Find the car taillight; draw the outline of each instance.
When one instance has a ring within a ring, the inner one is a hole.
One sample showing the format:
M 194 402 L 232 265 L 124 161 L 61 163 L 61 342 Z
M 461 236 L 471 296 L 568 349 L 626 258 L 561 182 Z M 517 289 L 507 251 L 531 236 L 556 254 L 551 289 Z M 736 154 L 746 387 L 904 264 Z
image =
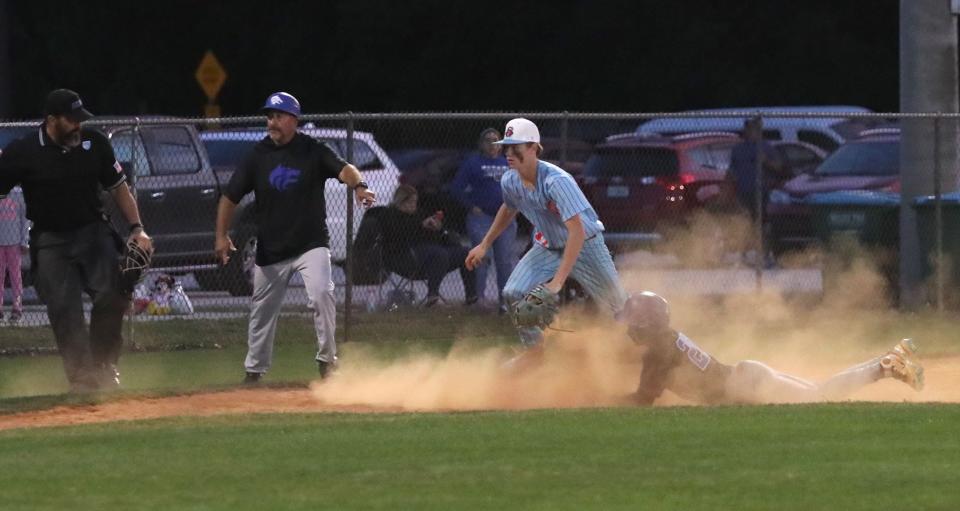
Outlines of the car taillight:
M 675 176 L 666 176 L 657 178 L 657 182 L 666 190 L 665 200 L 672 202 L 676 202 L 683 201 L 686 190 L 688 185 L 696 180 L 694 175 L 686 173 L 682 173 Z
M 675 176 L 663 176 L 657 178 L 657 182 L 669 190 L 673 191 L 685 189 L 685 185 L 692 183 L 697 180 L 694 175 L 687 173 L 682 173 Z

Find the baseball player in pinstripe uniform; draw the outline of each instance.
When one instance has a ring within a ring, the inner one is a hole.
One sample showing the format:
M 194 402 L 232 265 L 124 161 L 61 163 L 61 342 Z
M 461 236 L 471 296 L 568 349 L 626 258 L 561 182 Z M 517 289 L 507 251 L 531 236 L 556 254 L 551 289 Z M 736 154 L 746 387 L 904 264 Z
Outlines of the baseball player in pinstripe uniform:
M 542 149 L 539 131 L 535 123 L 523 118 L 516 118 L 507 123 L 503 139 L 495 143 L 504 146 L 510 170 L 504 174 L 501 180 L 504 201 L 483 240 L 469 252 L 466 262 L 469 269 L 477 268 L 494 241 L 515 218 L 519 210 L 533 225 L 533 246 L 519 262 L 511 274 L 502 292 L 507 304 L 515 304 L 534 288 L 542 284 L 553 293 L 558 293 L 569 277 L 573 277 L 591 297 L 614 313 L 620 310 L 627 297 L 620 283 L 611 255 L 604 242 L 602 234 L 604 226 L 570 174 L 556 166 L 538 159 Z M 521 341 L 526 348 L 540 346 L 544 331 L 538 326 L 518 326 Z

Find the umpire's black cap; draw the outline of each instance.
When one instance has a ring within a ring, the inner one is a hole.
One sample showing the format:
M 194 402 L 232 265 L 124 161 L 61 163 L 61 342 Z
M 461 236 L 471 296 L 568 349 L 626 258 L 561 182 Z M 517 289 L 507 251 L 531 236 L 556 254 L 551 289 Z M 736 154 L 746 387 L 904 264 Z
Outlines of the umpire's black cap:
M 49 93 L 46 99 L 44 109 L 44 115 L 65 116 L 75 121 L 80 122 L 85 121 L 93 117 L 93 114 L 84 108 L 82 101 L 78 93 L 68 89 L 58 89 Z

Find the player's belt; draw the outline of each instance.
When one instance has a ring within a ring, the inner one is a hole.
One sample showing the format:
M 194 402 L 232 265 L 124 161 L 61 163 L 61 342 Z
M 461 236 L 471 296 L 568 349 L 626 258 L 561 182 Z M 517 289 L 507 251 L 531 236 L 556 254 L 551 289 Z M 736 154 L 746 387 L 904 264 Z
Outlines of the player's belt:
M 562 252 L 563 251 L 565 247 L 563 246 L 559 246 L 561 247 L 547 247 L 547 250 L 556 251 Z M 595 234 L 587 238 L 585 238 L 584 243 L 588 241 L 592 240 L 598 236 L 598 234 Z

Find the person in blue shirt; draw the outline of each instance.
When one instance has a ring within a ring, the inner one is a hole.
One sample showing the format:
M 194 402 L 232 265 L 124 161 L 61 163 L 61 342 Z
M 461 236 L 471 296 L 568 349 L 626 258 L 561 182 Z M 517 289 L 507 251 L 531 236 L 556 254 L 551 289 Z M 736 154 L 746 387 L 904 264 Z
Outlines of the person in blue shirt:
M 478 142 L 479 151 L 468 156 L 460 166 L 456 175 L 449 187 L 450 194 L 463 205 L 467 211 L 466 224 L 467 233 L 473 245 L 479 245 L 491 226 L 503 200 L 500 181 L 503 175 L 510 170 L 507 160 L 501 153 L 501 146 L 495 143 L 500 140 L 500 133 L 494 128 L 487 128 L 481 132 Z M 496 271 L 499 304 L 501 313 L 506 311 L 503 296 L 504 287 L 517 262 L 517 256 L 514 248 L 517 235 L 517 223 L 513 219 L 505 228 L 501 235 L 494 240 L 491 246 L 493 251 L 492 258 Z M 480 297 L 484 296 L 487 282 L 487 266 L 486 261 L 476 268 L 477 290 Z
M 738 205 L 750 213 L 752 220 L 763 222 L 770 188 L 782 175 L 784 167 L 776 149 L 769 143 L 763 139 L 762 132 L 763 125 L 761 117 L 755 117 L 744 121 L 743 140 L 732 148 L 727 178 L 733 183 Z M 760 249 L 760 255 L 764 258 L 766 266 L 772 266 L 774 262 L 764 239 L 754 241 L 752 245 Z M 759 192 L 757 188 L 757 178 L 758 166 L 761 172 Z M 757 193 L 760 193 L 759 210 L 757 202 Z
M 728 174 L 733 183 L 739 205 L 750 213 L 754 219 L 758 213 L 756 203 L 758 158 L 763 173 L 761 183 L 763 188 L 762 192 L 763 206 L 765 206 L 769 186 L 781 172 L 783 168 L 782 162 L 774 147 L 762 138 L 762 118 L 756 117 L 744 121 L 743 140 L 732 149 Z
M 469 270 L 480 266 L 490 247 L 521 211 L 533 226 L 533 245 L 515 267 L 504 288 L 503 297 L 511 307 L 535 287 L 542 284 L 556 294 L 562 289 L 568 277 L 573 277 L 597 303 L 612 313 L 619 312 L 627 298 L 602 235 L 604 226 L 571 175 L 557 166 L 538 159 L 543 150 L 537 125 L 527 119 L 517 118 L 508 122 L 502 139 L 496 143 L 504 145 L 508 163 L 511 168 L 501 179 L 503 201 L 491 226 L 481 242 L 468 253 L 466 261 Z M 521 343 L 528 348 L 542 347 L 543 331 L 540 327 L 518 327 Z

